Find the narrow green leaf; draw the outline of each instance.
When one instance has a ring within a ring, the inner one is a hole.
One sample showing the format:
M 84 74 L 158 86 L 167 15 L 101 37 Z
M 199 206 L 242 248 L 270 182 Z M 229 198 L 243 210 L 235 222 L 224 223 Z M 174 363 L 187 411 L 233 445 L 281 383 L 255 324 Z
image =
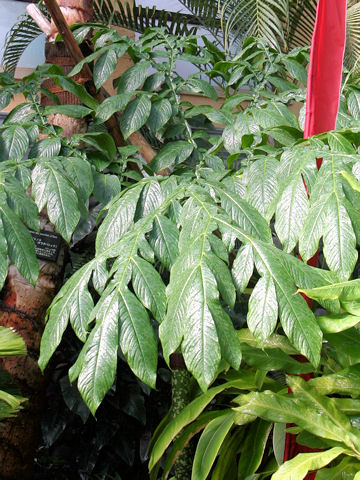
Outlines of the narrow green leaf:
M 55 114 L 60 114 L 75 118 L 83 118 L 89 115 L 92 111 L 91 109 L 81 105 L 57 105 L 53 106 L 46 106 L 44 110 L 44 115 Z
M 192 476 L 192 480 L 206 480 L 207 477 L 218 454 L 222 444 L 226 436 L 234 423 L 234 411 L 228 414 L 212 420 L 206 427 L 199 440 L 195 454 L 193 463 Z

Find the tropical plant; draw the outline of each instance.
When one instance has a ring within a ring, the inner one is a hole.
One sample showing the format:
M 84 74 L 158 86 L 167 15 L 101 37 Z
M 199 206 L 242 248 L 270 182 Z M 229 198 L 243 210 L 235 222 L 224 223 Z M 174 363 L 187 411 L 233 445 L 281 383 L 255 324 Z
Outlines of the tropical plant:
M 359 89 L 349 81 L 343 89 L 337 130 L 303 140 L 301 124 L 289 107 L 295 101 L 304 101 L 306 49 L 296 49 L 285 56 L 258 39 L 249 38 L 238 56 L 228 62 L 220 50 L 201 47 L 196 37 L 181 38 L 167 34 L 164 29 L 148 29 L 137 43 L 106 27 L 99 27 L 93 37 L 94 53 L 73 69 L 72 76 L 86 63 L 95 60 L 94 83 L 99 89 L 115 69 L 117 58 L 128 52 L 136 63 L 115 81 L 118 93 L 99 104 L 85 90 L 55 66 L 45 65 L 18 84 L 7 74 L 1 75 L 1 97 L 6 105 L 14 92 L 23 92 L 28 99 L 8 116 L 1 135 L 3 205 L 1 213 L 8 256 L 30 282 L 36 281 L 37 267 L 32 239 L 22 222 L 36 230 L 38 213 L 46 205 L 50 219 L 68 243 L 87 214 L 88 197 L 93 194 L 101 204 L 95 255 L 66 282 L 49 309 L 39 365 L 44 369 L 58 346 L 69 323 L 83 346 L 69 374 L 92 413 L 96 411 L 115 379 L 119 350 L 136 376 L 153 388 L 156 384 L 158 351 L 157 330 L 166 363 L 173 352 L 182 352 L 186 366 L 200 386 L 197 398 L 172 421 L 165 421 L 155 436 L 151 464 L 154 478 L 167 445 L 179 434 L 162 474 L 165 479 L 178 452 L 190 437 L 205 427 L 195 455 L 193 479 L 238 478 L 227 469 L 228 460 L 248 475 L 278 478 L 303 478 L 307 471 L 333 462 L 331 467 L 339 471 L 336 459 L 350 471 L 359 468 L 359 433 L 352 415 L 358 415 L 358 401 L 348 396 L 357 394 L 358 373 L 356 351 L 350 359 L 341 336 L 347 328 L 355 339 L 357 317 L 351 310 L 355 297 L 346 304 L 335 296 L 317 299 L 322 310 L 311 311 L 296 287 L 310 293 L 357 275 L 357 246 L 359 241 L 358 176 Z M 306 444 L 321 440 L 327 450 L 285 463 L 278 471 L 267 451 L 262 463 L 271 422 L 296 423 Z M 125 139 L 140 128 L 149 129 L 162 145 L 150 164 L 143 164 L 132 145 L 116 149 L 111 137 L 98 127 L 112 115 L 121 111 L 120 128 Z M 195 107 L 181 100 L 180 92 L 188 90 L 215 100 L 216 88 L 198 73 L 183 79 L 176 72 L 177 59 L 215 66 L 207 75 L 225 82 L 225 99 L 220 110 L 208 105 Z M 39 107 L 36 89 L 46 75 L 77 96 L 85 105 Z M 97 130 L 64 139 L 56 128 L 47 124 L 46 115 L 55 111 L 76 117 L 90 115 Z M 299 379 L 286 379 L 294 391 L 292 396 L 283 390 L 283 383 L 267 377 L 267 371 L 280 370 L 290 374 L 314 371 L 316 376 L 307 386 Z M 253 459 L 241 454 L 240 436 L 262 439 Z M 310 267 L 297 257 L 308 260 L 316 251 L 322 238 L 321 268 Z M 21 202 L 31 181 L 34 202 Z M 311 363 L 299 363 L 289 355 L 302 353 Z M 2 266 L 4 280 L 7 269 L 5 246 Z M 128 169 L 129 160 L 138 165 L 139 172 Z M 20 243 L 15 233 L 21 231 L 27 241 Z M 319 172 L 316 166 L 316 158 L 324 158 Z M 166 169 L 171 173 L 167 177 L 154 173 Z M 86 25 L 74 33 L 80 39 Z M 221 135 L 212 125 L 224 125 Z M 229 407 L 223 410 L 225 390 Z M 48 137 L 37 140 L 39 130 Z M 246 92 L 238 92 L 242 85 L 248 85 Z M 212 437 L 211 449 L 203 450 Z M 210 410 L 199 416 L 210 402 Z

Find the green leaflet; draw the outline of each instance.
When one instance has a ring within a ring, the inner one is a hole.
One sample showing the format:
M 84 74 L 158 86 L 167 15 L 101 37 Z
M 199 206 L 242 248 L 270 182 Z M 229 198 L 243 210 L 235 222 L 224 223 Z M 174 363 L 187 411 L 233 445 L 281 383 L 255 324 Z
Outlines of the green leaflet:
M 83 361 L 83 365 L 78 380 L 78 388 L 86 404 L 94 415 L 97 409 L 114 380 L 117 363 L 118 335 L 119 321 L 118 323 L 119 309 L 119 303 L 118 294 L 116 288 L 106 299 L 101 308 L 97 313 L 97 321 L 91 335 L 87 341 L 86 352 Z
M 130 227 L 133 223 L 137 201 L 140 195 L 143 185 L 140 184 L 130 189 L 112 202 L 106 216 L 99 229 L 96 240 L 96 249 L 97 253 L 101 253 L 118 240 Z
M 7 244 L 3 227 L 3 223 L 0 215 L 0 289 L 2 289 L 6 279 L 8 272 L 7 246 Z
M 342 184 L 342 177 L 339 171 L 342 167 L 343 158 L 339 155 L 334 154 L 324 159 L 310 197 L 310 208 L 299 238 L 299 247 L 301 256 L 306 260 L 312 257 L 318 247 L 319 240 L 323 236 L 325 258 L 330 269 L 338 273 L 342 279 L 347 279 L 352 272 L 357 258 L 357 252 L 355 248 L 356 240 L 350 217 L 351 211 L 346 209 L 346 200 Z
M 127 105 L 121 117 L 120 124 L 121 131 L 126 139 L 133 133 L 139 130 L 146 122 L 150 114 L 151 108 L 151 101 L 146 95 L 138 96 Z
M 114 71 L 117 63 L 117 55 L 114 49 L 110 49 L 102 54 L 98 59 L 95 64 L 93 73 L 94 75 L 94 83 L 96 88 L 99 89 L 106 81 Z
M 240 414 L 254 415 L 271 422 L 290 423 L 294 423 L 300 427 L 316 435 L 326 439 L 333 440 L 342 444 L 350 444 L 350 448 L 354 448 L 349 432 L 335 425 L 329 417 L 320 415 L 317 408 L 313 407 L 297 398 L 293 398 L 268 391 L 262 392 L 253 392 L 236 398 L 243 405 L 236 409 Z
M 99 106 L 96 110 L 96 117 L 103 122 L 107 120 L 116 112 L 118 112 L 124 109 L 130 101 L 133 96 L 134 92 L 122 93 L 124 94 L 115 95 L 105 99 Z
M 118 89 L 117 93 L 119 94 L 136 90 L 143 84 L 147 76 L 148 71 L 150 67 L 150 62 L 144 61 L 135 64 L 135 65 L 129 68 L 123 73 L 121 77 L 118 85 Z
M 11 262 L 15 264 L 20 273 L 33 285 L 35 286 L 39 271 L 38 261 L 35 255 L 35 248 L 33 240 L 30 233 L 17 216 L 6 204 L 0 204 L 0 215 L 2 222 L 3 232 L 6 240 L 7 248 L 7 253 Z M 7 263 L 6 256 L 3 260 L 1 270 L 3 278 L 5 271 L 5 266 Z M 5 254 L 6 251 L 4 242 L 0 240 L 2 253 Z
M 40 227 L 40 224 L 38 216 L 38 210 L 36 205 L 31 198 L 27 195 L 25 190 L 20 182 L 16 178 L 9 175 L 4 178 L 3 187 L 6 193 L 8 205 L 20 218 L 25 224 L 34 230 L 39 231 Z
M 71 237 L 80 219 L 80 212 L 78 206 L 78 197 L 73 186 L 65 175 L 60 163 L 56 161 L 46 162 L 37 164 L 32 173 L 33 188 L 32 190 L 39 212 L 47 205 L 47 212 L 50 220 L 56 227 L 59 232 L 67 242 L 70 242 Z
M 121 328 L 120 331 L 120 347 L 130 367 L 134 372 L 142 381 L 155 388 L 157 361 L 157 344 L 154 333 L 147 312 L 135 296 L 126 288 L 119 290 L 119 308 Z
M 156 256 L 169 271 L 178 255 L 178 246 L 179 232 L 176 226 L 176 224 L 166 217 L 162 215 L 157 215 L 154 221 L 154 225 L 149 237 L 149 242 Z
M 166 99 L 162 99 L 152 104 L 150 114 L 147 120 L 147 124 L 151 130 L 151 131 L 155 133 L 161 128 L 168 122 L 172 115 L 172 107 L 170 102 Z
M 324 333 L 338 333 L 351 328 L 356 325 L 360 322 L 360 316 L 350 315 L 351 314 L 344 313 L 344 314 L 321 316 L 316 317 L 318 323 L 320 327 Z
M 320 395 L 312 386 L 307 384 L 301 377 L 288 377 L 287 381 L 295 396 L 308 403 L 310 407 L 318 410 L 322 416 L 327 417 L 335 426 L 343 431 L 342 442 L 351 448 L 358 448 L 360 441 L 360 435 L 358 430 L 352 427 L 350 421 L 347 416 L 338 409 L 333 399 Z
M 278 315 L 278 307 L 274 282 L 270 275 L 265 275 L 258 281 L 249 299 L 249 308 L 247 318 L 247 324 L 251 332 L 260 345 L 263 346 L 264 341 L 274 332 L 276 326 Z
M 351 395 L 360 395 L 360 369 L 359 365 L 354 365 L 333 374 L 325 375 L 310 380 L 308 385 L 315 387 L 318 392 L 323 395 L 328 395 L 336 393 Z
M 303 453 L 298 455 L 293 459 L 288 461 L 281 465 L 278 471 L 272 476 L 272 480 L 287 480 L 290 478 L 294 480 L 302 480 L 310 470 L 317 470 L 325 466 L 340 455 L 345 452 L 345 449 L 339 447 L 335 447 L 331 449 L 321 452 Z
M 232 411 L 226 415 L 212 420 L 205 428 L 199 440 L 196 451 L 193 463 L 192 478 L 194 480 L 206 480 L 222 444 L 226 436 L 234 423 L 234 418 L 235 414 Z
M 27 150 L 29 145 L 29 141 L 28 137 L 24 128 L 18 125 L 12 125 L 3 131 L 0 137 L 0 161 L 4 161 L 11 160 L 16 162 L 20 162 L 23 158 Z
M 77 316 L 79 315 L 77 311 L 72 305 L 79 300 L 78 292 L 85 288 L 95 265 L 95 260 L 85 265 L 81 268 L 70 278 L 59 292 L 53 301 L 51 306 L 48 310 L 45 329 L 41 340 L 39 364 L 41 370 L 44 370 L 49 360 L 59 344 L 63 334 L 68 324 L 70 314 Z M 83 321 L 79 323 L 74 321 L 74 325 L 84 325 Z M 85 297 L 85 301 L 89 300 Z M 80 337 L 83 335 L 80 332 Z
M 235 222 L 248 233 L 254 235 L 258 238 L 260 238 L 264 241 L 271 241 L 271 232 L 266 221 L 264 219 L 255 208 L 252 207 L 236 193 L 223 190 L 218 184 L 209 183 L 216 191 L 219 194 L 222 206 L 234 222 Z
M 175 141 L 167 144 L 158 152 L 149 165 L 152 170 L 155 171 L 161 170 L 170 166 L 174 164 L 179 164 L 185 161 L 191 154 L 194 148 L 191 144 L 185 141 Z
M 10 328 L 0 327 L 0 355 L 1 357 L 22 355 L 26 355 L 26 351 L 27 351 L 25 343 L 21 335 L 17 333 Z
M 264 216 L 268 220 L 270 220 L 274 213 L 274 208 L 269 208 L 272 204 L 277 192 L 279 180 L 278 176 L 279 162 L 275 159 L 270 157 L 266 157 L 258 160 L 251 164 L 247 171 L 246 182 L 247 180 L 246 200 Z
M 164 319 L 166 308 L 165 302 L 166 298 L 165 290 L 165 286 L 159 274 L 150 263 L 135 255 L 131 257 L 132 267 L 132 283 L 136 296 L 140 299 L 144 306 L 152 312 L 155 318 L 160 322 Z
M 290 183 L 283 192 L 280 200 L 277 204 L 276 211 L 276 215 L 275 230 L 286 252 L 291 252 L 294 248 L 297 242 L 300 230 L 302 229 L 308 210 L 308 197 L 304 186 L 303 179 L 299 176 L 294 183 Z
M 61 148 L 61 139 L 54 137 L 45 138 L 35 143 L 30 150 L 29 154 L 29 158 L 44 157 L 48 158 L 57 156 L 60 152 Z
M 336 467 L 319 470 L 317 474 L 317 480 L 327 480 L 331 477 L 331 480 L 343 480 L 348 478 L 351 479 L 356 479 L 356 473 L 359 472 L 360 464 L 356 462 L 349 457 L 345 457 Z
M 254 265 L 254 259 L 252 246 L 249 244 L 247 244 L 242 246 L 239 250 L 235 259 L 232 266 L 232 274 L 235 286 L 237 291 L 240 296 L 247 286 L 251 277 L 253 273 Z

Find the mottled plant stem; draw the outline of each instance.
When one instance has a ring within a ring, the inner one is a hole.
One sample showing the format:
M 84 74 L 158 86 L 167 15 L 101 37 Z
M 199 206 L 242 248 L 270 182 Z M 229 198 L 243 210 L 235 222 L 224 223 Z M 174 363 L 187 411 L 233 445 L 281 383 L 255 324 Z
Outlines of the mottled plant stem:
M 178 354 L 174 354 L 172 357 L 171 368 L 172 366 L 172 406 L 171 410 L 173 419 L 189 404 L 193 397 L 194 380 L 191 374 L 187 371 L 182 359 L 182 355 Z M 191 475 L 194 452 L 192 443 L 190 441 L 184 448 L 174 463 L 173 471 L 175 480 L 191 480 Z

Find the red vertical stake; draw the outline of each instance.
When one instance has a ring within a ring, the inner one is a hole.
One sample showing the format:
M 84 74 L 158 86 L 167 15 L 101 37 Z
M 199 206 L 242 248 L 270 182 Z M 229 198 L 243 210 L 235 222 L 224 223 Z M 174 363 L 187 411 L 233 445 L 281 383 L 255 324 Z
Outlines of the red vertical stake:
M 339 104 L 343 62 L 346 36 L 346 14 L 347 0 L 318 0 L 316 18 L 312 40 L 307 82 L 306 112 L 305 117 L 304 138 L 331 130 L 335 128 Z M 284 460 L 289 460 L 301 452 L 310 450 L 297 444 L 295 435 L 286 434 Z M 310 472 L 304 480 L 315 480 L 316 472 Z M 317 255 L 307 263 L 317 265 Z M 322 159 L 317 159 L 317 167 L 320 168 Z M 305 297 L 310 308 L 311 308 L 311 300 Z

